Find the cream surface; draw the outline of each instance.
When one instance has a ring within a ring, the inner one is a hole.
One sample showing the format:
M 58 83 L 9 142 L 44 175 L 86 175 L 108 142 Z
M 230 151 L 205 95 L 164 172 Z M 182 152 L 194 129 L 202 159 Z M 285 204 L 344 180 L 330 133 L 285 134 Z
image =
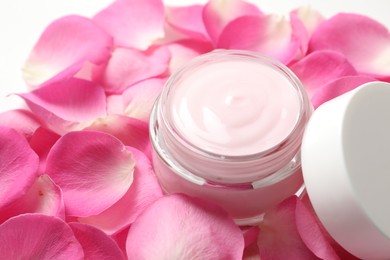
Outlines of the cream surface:
M 265 64 L 248 60 L 221 60 L 201 65 L 187 73 L 177 82 L 170 94 L 168 107 L 175 129 L 189 142 L 201 149 L 216 154 L 228 156 L 238 156 L 254 154 L 266 151 L 276 146 L 286 138 L 294 128 L 298 120 L 301 106 L 300 98 L 291 83 L 278 71 Z

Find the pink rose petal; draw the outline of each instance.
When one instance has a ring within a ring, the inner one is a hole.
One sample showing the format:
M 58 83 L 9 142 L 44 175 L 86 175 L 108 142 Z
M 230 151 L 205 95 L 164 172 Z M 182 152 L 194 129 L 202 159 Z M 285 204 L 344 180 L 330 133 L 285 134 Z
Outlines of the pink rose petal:
M 123 92 L 123 101 L 125 109 L 124 114 L 131 117 L 139 119 L 146 122 L 149 122 L 149 118 L 154 104 L 158 96 L 159 96 L 166 81 L 166 79 L 161 79 L 155 78 L 153 79 L 145 80 L 129 88 Z
M 272 57 L 286 64 L 290 62 L 298 53 L 300 45 L 299 38 L 295 36 L 290 23 L 283 16 L 271 15 L 260 15 L 256 16 L 242 16 L 229 23 L 222 32 L 217 45 L 218 48 L 231 49 L 238 49 L 254 51 L 266 56 Z
M 94 227 L 84 224 L 78 223 L 69 223 L 69 225 L 73 231 L 75 236 L 83 248 L 84 254 L 85 259 L 91 259 L 118 260 L 125 259 L 125 257 L 118 246 L 113 239 L 108 236 L 100 230 Z
M 390 79 L 390 33 L 386 27 L 374 20 L 362 15 L 341 13 L 336 15 L 324 22 L 317 28 L 312 37 L 310 44 L 310 51 L 323 50 L 332 50 L 342 53 L 353 65 L 360 73 L 371 75 L 380 79 L 385 78 Z
M 117 233 L 134 222 L 141 213 L 155 201 L 163 195 L 162 191 L 154 174 L 150 161 L 140 152 L 135 149 L 130 148 L 130 150 L 133 154 L 136 161 L 136 165 L 134 173 L 134 180 L 127 192 L 117 203 L 105 211 L 98 215 L 85 218 L 79 218 L 78 222 L 86 223 L 97 227 L 110 235 Z
M 377 79 L 366 76 L 348 76 L 339 78 L 326 84 L 319 89 L 311 99 L 314 106 L 316 108 L 321 105 L 321 104 L 334 98 L 356 88 L 361 85 L 368 82 L 374 81 Z
M 220 35 L 226 26 L 232 21 L 242 16 L 246 16 L 251 15 L 256 16 L 261 15 L 261 12 L 256 5 L 240 0 L 210 0 L 205 6 L 203 12 L 203 17 L 204 23 L 210 38 L 215 45 L 218 41 Z
M 338 78 L 346 76 L 353 76 L 358 74 L 355 69 L 343 55 L 333 51 L 318 51 L 310 54 L 305 57 L 290 67 L 291 69 L 297 76 L 301 81 L 310 97 L 311 97 L 324 85 Z
M 0 259 L 40 259 L 44 260 L 55 259 L 85 259 L 82 248 L 68 225 L 60 219 L 55 217 L 39 214 L 24 214 L 12 218 L 0 225 Z
M 0 209 L 15 200 L 19 198 L 27 191 L 34 181 L 37 175 L 39 160 L 37 156 L 30 147 L 25 138 L 14 129 L 0 126 L 0 202 Z
M 46 168 L 46 172 L 61 188 L 63 192 L 65 205 L 67 214 L 73 216 L 79 216 L 83 217 L 98 214 L 110 207 L 120 199 L 126 192 L 133 181 L 133 174 L 135 162 L 132 153 L 119 140 L 112 136 L 104 133 L 92 131 L 81 131 L 69 133 L 60 138 L 52 148 L 47 157 Z
M 21 109 L 12 110 L 6 111 L 0 114 L 0 125 L 15 129 L 18 132 L 24 136 L 29 141 L 32 136 L 38 127 L 39 128 L 41 124 L 34 114 L 27 110 Z
M 128 87 L 143 80 L 163 74 L 167 70 L 170 57 L 170 51 L 165 47 L 154 47 L 144 52 L 133 49 L 125 48 L 117 48 L 115 49 L 111 58 L 106 67 L 98 68 L 95 72 L 97 80 L 102 84 L 107 92 L 114 93 L 120 93 Z
M 204 201 L 187 197 L 183 195 L 175 194 L 176 195 L 164 196 L 155 202 L 140 215 L 132 225 L 128 234 L 126 248 L 128 259 L 241 259 L 243 254 L 244 244 L 244 240 L 240 230 L 234 223 L 226 213 L 219 208 Z
M 98 117 L 105 116 L 106 112 L 106 99 L 103 89 L 91 82 L 80 79 L 71 78 L 65 81 L 59 82 L 44 86 L 31 92 L 20 95 L 26 102 L 29 107 L 38 118 L 45 122 L 48 127 L 58 133 L 64 133 L 71 130 L 81 129 L 92 123 Z
M 90 19 L 75 15 L 71 15 L 59 19 L 50 24 L 43 33 L 32 51 L 23 69 L 25 81 L 30 85 L 37 86 L 43 83 L 47 84 L 56 81 L 66 80 L 78 72 L 86 62 L 97 64 L 104 63 L 110 56 L 112 44 L 112 38 L 90 20 Z
M 164 36 L 164 19 L 165 17 L 163 4 L 161 0 L 116 0 L 116 1 L 96 15 L 93 19 L 95 22 L 112 35 L 114 39 L 114 44 L 118 47 L 130 47 L 145 50 L 151 45 L 153 41 Z
M 49 176 L 45 175 L 42 175 L 37 178 L 33 184 L 25 194 L 21 197 L 1 210 L 0 219 L 0 223 L 4 222 L 8 218 L 19 215 L 25 213 L 41 213 L 46 215 L 55 216 L 63 219 L 65 217 L 63 200 L 62 193 L 61 189 L 51 180 Z

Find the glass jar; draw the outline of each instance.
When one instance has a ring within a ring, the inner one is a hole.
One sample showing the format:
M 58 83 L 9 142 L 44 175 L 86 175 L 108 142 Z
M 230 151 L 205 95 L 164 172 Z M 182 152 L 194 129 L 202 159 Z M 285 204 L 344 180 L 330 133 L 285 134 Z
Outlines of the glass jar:
M 288 197 L 295 194 L 300 195 L 304 189 L 299 152 L 305 126 L 312 112 L 312 107 L 303 86 L 294 74 L 284 65 L 272 59 L 253 52 L 219 50 L 197 57 L 170 77 L 154 106 L 150 120 L 150 133 L 153 150 L 152 154 L 154 169 L 162 187 L 166 193 L 182 193 L 214 202 L 226 210 L 239 225 L 250 225 L 261 221 L 263 213 Z

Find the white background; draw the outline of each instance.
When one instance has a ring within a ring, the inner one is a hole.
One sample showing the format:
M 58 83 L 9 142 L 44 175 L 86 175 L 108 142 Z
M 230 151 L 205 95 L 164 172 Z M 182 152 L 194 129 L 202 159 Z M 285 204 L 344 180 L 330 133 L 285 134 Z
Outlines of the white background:
M 41 33 L 50 22 L 59 17 L 68 14 L 78 14 L 90 17 L 113 1 L 114 0 L 0 0 L 0 111 L 10 108 L 20 106 L 20 101 L 16 96 L 5 98 L 6 94 L 27 91 L 21 76 L 21 68 L 31 49 Z M 327 1 L 319 0 L 250 0 L 249 1 L 257 4 L 265 12 L 271 12 L 281 14 L 287 14 L 291 10 L 302 5 L 310 5 L 321 12 L 324 16 L 329 17 L 338 12 L 353 12 L 367 15 L 381 22 L 390 28 L 390 0 L 329 0 Z M 207 0 L 164 0 L 165 4 L 170 5 L 187 5 L 193 3 L 205 3 Z

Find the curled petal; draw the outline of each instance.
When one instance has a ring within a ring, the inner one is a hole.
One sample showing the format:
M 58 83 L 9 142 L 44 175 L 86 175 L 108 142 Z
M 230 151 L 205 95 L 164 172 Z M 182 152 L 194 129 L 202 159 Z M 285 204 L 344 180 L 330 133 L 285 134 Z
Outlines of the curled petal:
M 0 223 L 11 217 L 26 213 L 40 213 L 51 216 L 55 216 L 64 219 L 65 216 L 64 211 L 64 205 L 63 201 L 62 192 L 60 188 L 51 180 L 49 176 L 45 175 L 42 175 L 37 178 L 33 184 L 26 193 L 21 197 L 1 210 L 0 219 Z
M 83 250 L 73 233 L 71 229 L 65 222 L 58 218 L 40 214 L 23 214 L 10 219 L 0 226 L 0 255 L 2 259 L 43 259 L 47 260 L 52 259 L 84 259 Z
M 75 236 L 83 248 L 84 254 L 85 259 L 97 259 L 114 260 L 118 260 L 125 259 L 125 257 L 113 239 L 108 236 L 100 230 L 94 227 L 84 224 L 72 222 L 69 225 L 73 231 Z
M 390 78 L 390 33 L 386 27 L 374 20 L 362 15 L 341 13 L 334 16 L 321 24 L 313 34 L 310 44 L 310 51 L 323 50 L 332 50 L 342 53 L 354 66 L 360 73 L 368 74 L 378 78 Z
M 31 92 L 20 95 L 26 102 L 29 107 L 38 118 L 45 122 L 48 127 L 58 133 L 64 133 L 71 130 L 81 129 L 92 122 L 95 118 L 106 115 L 106 101 L 105 94 L 102 88 L 88 81 L 72 78 L 66 81 L 58 82 L 44 86 Z
M 286 64 L 290 62 L 297 55 L 300 45 L 300 41 L 293 33 L 291 25 L 287 19 L 282 16 L 272 15 L 260 15 L 258 16 L 242 16 L 229 23 L 222 32 L 218 42 L 217 47 L 227 49 L 240 49 L 254 51 L 266 56 L 272 57 Z
M 159 198 L 163 196 L 161 188 L 159 185 L 148 158 L 139 151 L 135 149 L 129 148 L 132 152 L 136 161 L 136 165 L 134 173 L 134 180 L 131 186 L 122 198 L 110 208 L 98 215 L 85 218 L 78 218 L 79 222 L 86 223 L 97 227 L 110 235 L 115 234 L 132 224 L 143 211 Z
M 196 199 L 187 197 L 179 194 L 175 194 L 162 197 L 145 210 L 143 214 L 138 217 L 131 227 L 128 234 L 126 248 L 127 254 L 129 259 L 241 259 L 243 254 L 244 244 L 244 240 L 240 230 L 225 212 L 213 205 Z
M 256 16 L 261 15 L 261 12 L 256 5 L 240 0 L 210 0 L 205 6 L 203 12 L 203 18 L 205 26 L 211 40 L 216 44 L 222 32 L 227 25 L 232 21 L 242 16 L 246 16 L 251 15 Z
M 300 79 L 309 95 L 311 97 L 324 85 L 340 77 L 357 75 L 356 70 L 342 54 L 332 51 L 318 51 L 310 54 L 299 61 L 290 67 L 291 69 L 297 76 Z
M 36 177 L 39 163 L 38 157 L 30 147 L 25 138 L 13 129 L 1 126 L 0 127 L 0 194 L 0 209 L 23 195 L 33 183 Z
M 63 192 L 65 205 L 67 214 L 73 216 L 81 216 L 83 217 L 98 214 L 110 207 L 124 195 L 130 186 L 133 180 L 133 174 L 135 163 L 132 153 L 120 141 L 114 137 L 104 133 L 92 131 L 80 131 L 69 133 L 60 138 L 50 151 L 47 158 L 46 167 L 46 172 L 61 188 Z
M 140 1 L 136 0 L 116 0 L 115 2 L 94 16 L 93 20 L 99 25 L 113 36 L 115 46 L 126 47 L 130 47 L 138 49 L 145 50 L 151 45 L 153 41 L 164 36 L 164 7 L 161 0 L 144 0 Z
M 316 108 L 321 105 L 321 104 L 334 98 L 356 88 L 361 85 L 368 82 L 374 81 L 377 79 L 366 76 L 345 76 L 347 77 L 342 77 L 328 83 L 321 87 L 314 95 L 311 100 L 314 107 Z
M 21 109 L 12 110 L 6 111 L 0 114 L 0 125 L 15 129 L 18 132 L 24 136 L 28 140 L 30 140 L 34 133 L 41 124 L 34 114 L 27 110 Z
M 25 81 L 30 85 L 35 86 L 51 83 L 55 81 L 61 81 L 69 78 L 76 74 L 83 66 L 87 62 L 98 64 L 104 63 L 110 56 L 112 45 L 112 38 L 90 20 L 81 16 L 71 15 L 59 19 L 50 24 L 43 33 L 33 49 L 23 69 Z
M 106 67 L 100 68 L 95 71 L 96 76 L 98 80 L 103 85 L 107 92 L 114 93 L 120 93 L 128 87 L 143 80 L 163 74 L 167 70 L 170 57 L 170 51 L 165 47 L 154 47 L 144 52 L 135 49 L 123 48 L 117 48 L 115 49 L 111 58 Z

